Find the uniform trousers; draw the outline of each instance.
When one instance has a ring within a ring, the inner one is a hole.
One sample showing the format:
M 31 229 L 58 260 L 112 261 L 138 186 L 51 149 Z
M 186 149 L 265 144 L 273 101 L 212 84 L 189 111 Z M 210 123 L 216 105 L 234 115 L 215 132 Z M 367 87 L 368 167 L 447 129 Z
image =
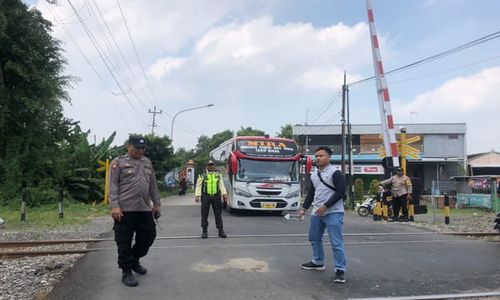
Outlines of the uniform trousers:
M 216 226 L 219 229 L 223 229 L 222 213 L 222 209 L 223 205 L 221 198 L 220 200 L 220 195 L 214 196 L 202 195 L 201 200 L 201 228 L 208 228 L 209 223 L 208 222 L 208 217 L 210 209 L 210 205 L 212 208 L 214 213 Z
M 408 210 L 407 199 L 407 194 L 405 194 L 398 197 L 393 197 L 393 217 L 394 219 L 398 219 L 400 210 L 402 210 L 403 217 L 407 219 L 408 217 Z
M 149 249 L 153 243 L 156 236 L 156 229 L 153 217 L 152 212 L 123 212 L 123 216 L 120 221 L 115 220 L 114 223 L 115 241 L 118 248 L 118 264 L 119 268 L 126 270 L 131 268 L 133 265 L 138 263 L 140 258 L 144 257 L 148 253 Z M 132 245 L 134 235 L 135 233 L 135 244 Z

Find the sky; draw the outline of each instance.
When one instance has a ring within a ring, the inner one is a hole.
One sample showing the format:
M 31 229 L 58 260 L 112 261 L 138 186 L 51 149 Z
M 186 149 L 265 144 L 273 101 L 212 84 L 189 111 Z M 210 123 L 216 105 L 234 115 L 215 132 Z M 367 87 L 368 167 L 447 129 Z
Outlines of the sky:
M 175 119 L 173 130 L 174 148 L 194 148 L 200 134 L 209 136 L 227 129 L 236 131 L 242 126 L 260 129 L 273 136 L 286 124 L 339 124 L 341 105 L 339 94 L 345 70 L 349 82 L 371 77 L 374 73 L 365 0 L 168 0 L 101 0 L 59 0 L 56 5 L 30 0 L 25 3 L 37 7 L 54 25 L 53 34 L 60 42 L 68 63 L 64 73 L 78 78 L 69 91 L 71 102 L 64 105 L 65 116 L 80 121 L 82 129 L 91 131 L 90 138 L 99 141 L 117 131 L 116 144 L 124 142 L 129 133 L 150 133 L 154 107 L 163 112 L 156 116 L 155 134 L 170 136 L 172 119 L 181 110 L 209 105 L 213 106 L 180 113 Z M 500 149 L 500 135 L 497 124 L 500 114 L 500 37 L 427 64 L 387 76 L 395 123 L 467 123 L 467 148 L 468 154 Z M 455 47 L 500 30 L 500 0 L 372 0 L 384 69 L 390 70 Z M 357 124 L 380 123 L 380 118 L 375 82 L 373 80 L 350 86 L 351 122 Z

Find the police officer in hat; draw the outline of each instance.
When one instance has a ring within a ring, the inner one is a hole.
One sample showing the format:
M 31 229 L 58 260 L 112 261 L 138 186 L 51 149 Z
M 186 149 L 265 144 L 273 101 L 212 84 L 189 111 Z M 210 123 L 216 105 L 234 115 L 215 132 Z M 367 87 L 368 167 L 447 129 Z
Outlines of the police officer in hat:
M 393 198 L 393 221 L 396 221 L 400 220 L 406 222 L 408 221 L 408 203 L 412 198 L 412 184 L 411 180 L 408 176 L 404 175 L 402 167 L 396 167 L 395 170 L 396 174 L 390 178 L 379 183 L 379 185 L 385 187 L 390 185 Z M 402 210 L 403 218 L 399 219 L 400 210 Z
M 161 212 L 160 196 L 151 160 L 144 156 L 146 142 L 142 136 L 130 135 L 127 146 L 128 154 L 117 157 L 111 162 L 110 171 L 110 184 L 108 197 L 114 221 L 115 240 L 118 248 L 118 265 L 122 270 L 122 282 L 127 286 L 137 286 L 138 282 L 131 271 L 141 275 L 147 274 L 147 269 L 140 264 L 139 259 L 146 255 L 156 236 L 156 231 L 154 219 L 159 217 Z M 135 243 L 132 247 L 134 233 L 135 235 Z
M 208 217 L 210 206 L 212 206 L 215 218 L 216 226 L 218 230 L 218 236 L 225 239 L 227 236 L 223 230 L 222 211 L 223 204 L 222 201 L 227 202 L 227 193 L 220 172 L 217 170 L 214 162 L 210 160 L 207 163 L 206 172 L 198 177 L 195 192 L 195 200 L 197 204 L 201 201 L 201 221 L 202 233 L 201 237 L 205 239 L 208 237 Z

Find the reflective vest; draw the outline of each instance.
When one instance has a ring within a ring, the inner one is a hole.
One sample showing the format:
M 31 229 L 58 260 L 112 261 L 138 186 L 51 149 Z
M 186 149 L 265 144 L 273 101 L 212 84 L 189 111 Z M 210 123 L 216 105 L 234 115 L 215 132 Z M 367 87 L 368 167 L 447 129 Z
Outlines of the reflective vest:
M 206 173 L 203 177 L 203 193 L 210 196 L 214 196 L 218 195 L 220 191 L 219 189 L 219 185 L 220 175 L 217 173 L 208 172 L 210 173 Z

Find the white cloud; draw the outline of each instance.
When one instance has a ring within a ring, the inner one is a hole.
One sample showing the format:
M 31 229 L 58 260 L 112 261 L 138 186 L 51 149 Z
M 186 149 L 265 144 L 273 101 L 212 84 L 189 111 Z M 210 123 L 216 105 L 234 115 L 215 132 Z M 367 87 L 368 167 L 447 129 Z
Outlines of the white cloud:
M 450 80 L 446 82 L 441 86 L 431 91 L 419 95 L 412 101 L 404 106 L 407 111 L 427 111 L 433 115 L 440 114 L 468 114 L 480 112 L 500 107 L 500 95 L 497 90 L 500 85 L 500 67 L 483 70 L 476 74 L 465 77 L 461 77 Z
M 498 120 L 500 109 L 500 94 L 498 91 L 500 84 L 500 66 L 483 70 L 475 74 L 467 76 L 455 78 L 446 82 L 435 89 L 416 96 L 413 100 L 405 104 L 400 104 L 395 106 L 396 114 L 403 119 L 409 120 L 411 112 L 418 113 L 418 122 L 466 122 L 468 127 L 468 132 L 467 136 L 470 153 L 490 150 L 492 148 L 500 149 L 500 144 L 498 130 L 496 125 L 492 123 L 492 120 Z
M 180 68 L 184 64 L 185 60 L 185 59 L 181 58 L 171 57 L 166 57 L 157 61 L 150 66 L 148 74 L 157 80 L 164 76 L 169 74 L 174 70 Z
M 196 44 L 193 51 L 188 58 L 192 63 L 184 66 L 201 70 L 215 70 L 232 73 L 239 72 L 249 72 L 258 76 L 273 76 L 288 84 L 297 83 L 304 88 L 329 89 L 336 89 L 341 85 L 344 69 L 354 73 L 351 78 L 360 78 L 355 73 L 370 63 L 368 31 L 366 24 L 360 23 L 351 27 L 345 25 L 341 23 L 324 28 L 316 27 L 309 23 L 299 23 L 275 24 L 270 16 L 265 16 L 243 23 L 232 23 L 213 28 L 203 35 Z M 355 56 L 357 59 L 348 59 Z

